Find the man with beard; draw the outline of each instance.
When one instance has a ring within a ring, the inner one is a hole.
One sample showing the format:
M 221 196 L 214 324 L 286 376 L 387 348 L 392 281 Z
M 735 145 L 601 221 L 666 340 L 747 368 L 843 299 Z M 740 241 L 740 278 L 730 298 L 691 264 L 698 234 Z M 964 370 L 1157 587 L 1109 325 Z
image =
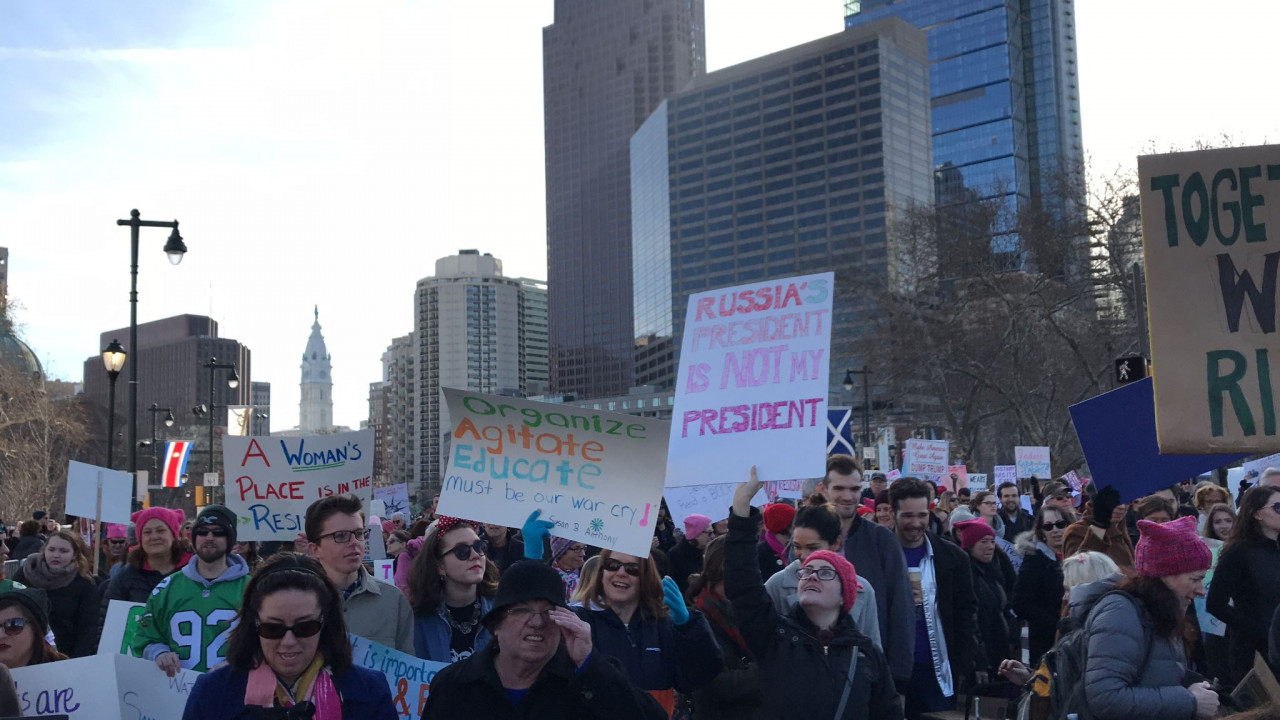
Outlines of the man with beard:
M 196 560 L 163 579 L 152 592 L 132 644 L 134 651 L 151 660 L 171 678 L 182 668 L 206 673 L 224 660 L 232 620 L 240 609 L 245 587 L 249 579 L 249 565 L 239 556 L 229 552 L 236 541 L 236 515 L 223 505 L 209 505 L 197 517 L 192 532 Z

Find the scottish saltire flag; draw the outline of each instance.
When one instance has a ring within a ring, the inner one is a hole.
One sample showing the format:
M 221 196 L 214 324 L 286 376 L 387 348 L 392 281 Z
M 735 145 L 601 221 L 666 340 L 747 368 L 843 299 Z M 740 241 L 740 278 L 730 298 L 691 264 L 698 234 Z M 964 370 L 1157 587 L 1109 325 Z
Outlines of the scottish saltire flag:
M 852 413 L 851 408 L 828 408 L 827 435 L 827 455 L 840 454 L 856 455 L 852 438 L 850 425 Z
M 171 441 L 167 443 L 162 475 L 162 487 L 169 488 L 175 488 L 180 487 L 182 478 L 185 474 L 190 455 L 192 443 L 188 441 Z

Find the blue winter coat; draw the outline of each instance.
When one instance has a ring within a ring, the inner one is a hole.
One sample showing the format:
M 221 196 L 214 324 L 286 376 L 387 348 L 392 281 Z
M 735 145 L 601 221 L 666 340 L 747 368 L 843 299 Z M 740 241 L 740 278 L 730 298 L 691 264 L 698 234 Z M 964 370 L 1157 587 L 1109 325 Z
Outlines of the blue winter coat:
M 443 601 L 434 615 L 414 615 L 414 641 L 415 655 L 419 658 L 436 662 L 452 663 L 451 647 L 452 629 L 449 620 L 448 611 Z M 481 623 L 475 639 L 473 652 L 478 652 L 486 646 L 491 637 L 489 630 Z M 493 608 L 493 599 L 482 597 L 480 617 L 484 617 Z
M 1095 720 L 1192 720 L 1196 710 L 1196 699 L 1185 686 L 1187 679 L 1187 661 L 1181 639 L 1157 636 L 1148 612 L 1131 598 L 1121 594 L 1110 594 L 1097 601 L 1087 620 L 1087 657 L 1085 675 L 1085 696 Z
M 248 674 L 225 665 L 199 677 L 190 692 L 182 720 L 246 720 L 254 717 L 253 710 L 243 705 Z M 335 677 L 334 681 L 341 698 L 343 720 L 398 720 L 386 679 L 382 674 L 363 668 L 353 666 L 343 674 Z
M 682 693 L 691 693 L 713 680 L 724 667 L 723 654 L 703 615 L 696 609 L 690 609 L 690 621 L 678 627 L 668 618 L 654 619 L 641 609 L 636 610 L 629 625 L 624 625 L 616 613 L 609 609 L 575 605 L 571 608 L 592 627 L 593 650 L 620 661 L 632 682 L 642 690 L 657 691 L 674 689 Z

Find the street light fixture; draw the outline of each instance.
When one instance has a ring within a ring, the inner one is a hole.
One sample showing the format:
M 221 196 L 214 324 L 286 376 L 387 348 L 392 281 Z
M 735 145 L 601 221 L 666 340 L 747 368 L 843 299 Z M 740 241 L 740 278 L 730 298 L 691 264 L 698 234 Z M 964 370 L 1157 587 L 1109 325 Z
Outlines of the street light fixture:
M 234 363 L 217 363 L 216 358 L 212 357 L 202 367 L 208 368 L 210 373 L 209 392 L 209 401 L 207 405 L 200 405 L 193 409 L 194 414 L 200 415 L 202 411 L 207 412 L 209 419 L 209 451 L 208 472 L 212 473 L 214 469 L 214 433 L 216 414 L 217 409 L 227 407 L 224 405 L 220 406 L 215 404 L 214 388 L 215 384 L 215 374 L 217 370 L 230 370 L 227 380 L 227 386 L 232 389 L 238 388 L 239 384 L 238 374 Z
M 846 390 L 852 392 L 855 384 L 852 374 L 860 374 L 863 378 L 864 399 L 863 408 L 863 447 L 870 445 L 869 418 L 870 405 L 869 398 L 869 377 L 871 372 L 868 366 L 864 365 L 862 369 L 847 369 L 845 377 L 842 384 Z
M 133 352 L 137 347 L 137 285 L 140 227 L 158 227 L 171 228 L 172 231 L 163 249 L 172 265 L 176 265 L 180 263 L 187 250 L 182 238 L 178 231 L 178 221 L 153 221 L 140 219 L 140 212 L 136 209 L 132 209 L 128 220 L 117 220 L 117 226 L 129 226 L 131 230 L 131 272 L 129 349 Z M 129 424 L 130 473 L 137 474 L 137 418 L 138 362 L 136 358 L 130 365 L 129 381 L 130 397 Z
M 114 451 L 115 387 L 118 376 L 126 362 L 127 354 L 117 340 L 113 339 L 102 352 L 103 363 L 109 379 L 109 409 L 107 443 L 107 469 L 113 469 Z
M 148 410 L 151 415 L 151 438 L 149 445 L 151 449 L 152 459 L 152 482 L 155 482 L 155 478 L 158 471 L 158 450 L 157 417 L 159 413 L 166 413 L 163 422 L 166 427 L 172 427 L 176 421 L 170 408 L 160 408 L 157 403 L 152 403 Z M 148 441 L 141 441 L 138 446 L 142 446 Z

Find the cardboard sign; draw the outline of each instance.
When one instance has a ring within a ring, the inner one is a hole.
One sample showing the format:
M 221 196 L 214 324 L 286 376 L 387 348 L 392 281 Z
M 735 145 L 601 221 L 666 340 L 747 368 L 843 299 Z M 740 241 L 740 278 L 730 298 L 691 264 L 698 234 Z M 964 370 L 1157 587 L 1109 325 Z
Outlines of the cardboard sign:
M 1041 446 L 1016 446 L 1015 451 L 1015 465 L 1017 477 L 1021 479 L 1036 478 L 1040 480 L 1046 480 L 1052 476 L 1050 457 L 1050 448 Z
M 954 466 L 949 466 L 945 476 L 946 480 L 945 484 L 953 491 L 958 491 L 959 489 L 968 485 L 968 474 L 967 467 L 963 465 L 958 465 Z
M 675 526 L 682 528 L 685 520 L 689 516 L 695 514 L 705 515 L 715 522 L 729 518 L 733 495 L 738 484 L 716 484 L 664 489 L 663 493 Z M 769 502 L 763 487 L 751 501 L 752 506 L 759 507 Z
M 1273 377 L 1271 351 L 1277 348 L 1277 285 L 1280 261 L 1274 247 L 1280 239 L 1280 144 L 1144 156 L 1138 159 L 1151 346 L 1155 385 L 1157 436 L 1162 454 L 1280 452 L 1274 388 L 1280 387 L 1280 377 Z
M 968 487 L 974 492 L 991 489 L 989 482 L 989 476 L 984 473 L 970 473 L 968 476 Z
M 382 501 L 384 506 L 380 516 L 389 520 L 393 514 L 399 512 L 404 513 L 407 521 L 410 510 L 408 487 L 404 482 L 396 485 L 374 488 L 374 498 Z
M 1256 484 L 1265 470 L 1270 467 L 1275 467 L 1280 468 L 1280 454 L 1274 454 L 1259 459 L 1246 462 L 1243 465 L 1244 474 L 1243 479 L 1252 484 Z
M 428 695 L 430 684 L 439 671 L 446 668 L 449 664 L 423 660 L 353 634 L 348 634 L 352 647 L 353 664 L 382 674 L 388 683 L 396 712 L 399 718 L 420 718 Z
M 130 474 L 75 461 L 69 461 L 65 503 L 66 514 L 91 518 L 96 518 L 98 490 L 101 486 L 101 521 L 127 525 L 131 520 L 134 484 Z
M 920 478 L 946 476 L 949 466 L 949 441 L 943 440 L 931 440 L 909 439 L 905 441 L 905 450 L 903 474 Z
M 145 612 L 145 604 L 112 599 L 109 603 L 97 650 L 98 654 L 120 654 L 140 657 L 133 652 L 131 645 L 139 623 Z
M 291 542 L 304 530 L 303 521 L 307 507 L 321 498 L 337 494 L 353 494 L 367 505 L 372 498 L 373 430 L 300 437 L 223 437 L 224 466 L 227 476 L 224 504 L 239 516 L 238 539 L 243 540 L 278 540 Z
M 1122 502 L 1127 502 L 1175 484 L 1204 472 L 1236 463 L 1247 455 L 1162 455 L 1157 442 L 1152 379 L 1148 377 L 1072 406 L 1068 409 L 1096 487 L 1114 486 L 1120 493 Z
M 702 292 L 689 297 L 684 328 L 666 468 L 666 487 L 700 486 L 715 478 L 744 478 L 754 464 L 762 478 L 818 477 L 824 475 L 827 439 L 831 317 L 834 274 L 824 273 Z
M 1280 685 L 1261 654 L 1255 653 L 1253 667 L 1231 693 L 1234 707 L 1244 710 L 1255 708 L 1264 705 L 1271 705 L 1280 704 Z
M 191 689 L 200 673 L 182 669 L 172 680 L 151 661 L 119 655 L 99 654 L 90 656 L 10 670 L 18 693 L 19 703 L 24 717 L 65 715 L 74 720 L 135 720 L 139 718 L 181 718 Z
M 647 558 L 662 494 L 663 460 L 666 456 L 669 424 L 661 420 L 443 388 L 452 424 L 452 442 L 437 513 L 511 527 L 521 527 L 533 510 L 540 509 L 542 518 L 557 524 L 550 534 Z

